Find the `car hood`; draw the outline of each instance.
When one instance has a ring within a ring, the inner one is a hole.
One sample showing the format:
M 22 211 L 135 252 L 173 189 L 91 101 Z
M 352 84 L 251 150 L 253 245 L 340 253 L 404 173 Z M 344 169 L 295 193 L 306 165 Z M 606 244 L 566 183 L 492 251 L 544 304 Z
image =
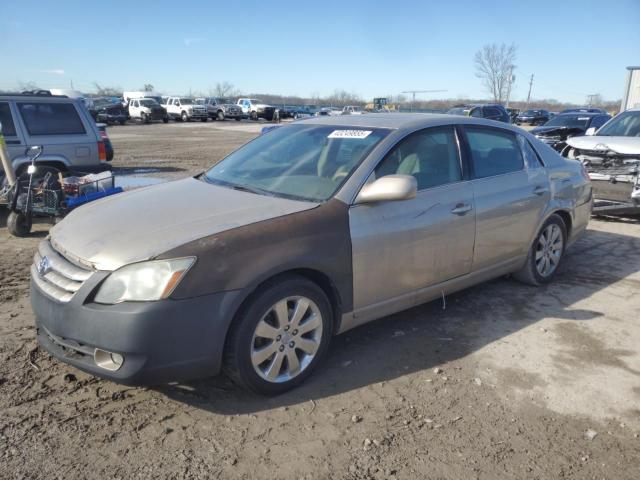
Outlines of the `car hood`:
M 585 129 L 580 127 L 554 126 L 540 126 L 542 127 L 537 127 L 529 131 L 531 134 L 539 136 L 558 136 L 566 138 L 569 135 L 584 134 Z
M 567 144 L 575 148 L 583 150 L 593 150 L 612 151 L 621 154 L 640 154 L 640 137 L 606 136 L 582 136 L 572 138 L 567 140 Z
M 73 211 L 50 231 L 51 241 L 61 252 L 90 263 L 98 270 L 113 270 L 130 263 L 151 259 L 167 251 L 189 242 L 234 228 L 314 208 L 319 204 L 248 193 L 210 184 L 193 178 L 188 178 L 126 192 L 90 203 Z

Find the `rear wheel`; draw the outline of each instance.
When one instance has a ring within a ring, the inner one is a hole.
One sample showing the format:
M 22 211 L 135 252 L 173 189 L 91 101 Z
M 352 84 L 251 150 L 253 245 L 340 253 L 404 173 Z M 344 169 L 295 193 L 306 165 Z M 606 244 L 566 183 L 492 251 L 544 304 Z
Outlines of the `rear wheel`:
M 165 123 L 165 124 L 169 122 L 169 117 L 167 116 L 163 118 L 163 123 Z
M 7 218 L 7 228 L 11 234 L 17 237 L 24 237 L 28 236 L 31 231 L 32 225 L 32 219 L 30 215 L 25 215 L 24 213 L 11 211 Z
M 230 332 L 225 348 L 225 371 L 235 381 L 244 387 L 257 393 L 271 395 L 282 393 L 300 384 L 311 374 L 326 352 L 333 332 L 332 309 L 329 301 L 323 290 L 314 283 L 302 277 L 292 275 L 278 278 L 268 283 L 258 291 L 241 311 Z
M 206 122 L 208 121 L 208 117 L 204 116 L 206 117 L 201 118 L 201 122 Z
M 239 122 L 240 120 L 241 122 L 241 117 L 236 117 L 236 119 L 235 120 Z
M 529 252 L 525 266 L 518 272 L 514 275 L 516 279 L 528 284 L 538 286 L 550 282 L 555 275 L 564 253 L 566 243 L 567 235 L 566 225 L 559 215 L 553 214 L 543 225 L 534 242 Z
M 250 119 L 257 122 L 258 118 L 257 112 L 253 111 L 250 114 Z

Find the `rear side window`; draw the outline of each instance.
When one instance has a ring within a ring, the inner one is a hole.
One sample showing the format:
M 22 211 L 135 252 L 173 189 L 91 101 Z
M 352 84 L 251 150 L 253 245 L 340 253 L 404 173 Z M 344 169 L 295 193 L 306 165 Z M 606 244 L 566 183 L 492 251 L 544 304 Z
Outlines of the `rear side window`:
M 16 132 L 15 127 L 11 113 L 10 108 L 8 103 L 0 103 L 0 122 L 2 129 L 2 134 L 5 136 L 16 136 Z
M 72 103 L 17 103 L 18 109 L 27 129 L 28 133 L 33 136 L 40 135 L 86 134 L 86 131 L 75 107 Z
M 524 164 L 522 154 L 519 146 L 514 134 L 506 131 L 484 128 L 467 127 L 465 130 L 470 150 L 475 178 L 483 178 L 510 173 L 522 170 Z
M 392 174 L 401 174 L 414 176 L 417 180 L 418 190 L 422 190 L 463 180 L 454 127 L 442 127 L 423 130 L 412 134 L 399 142 L 387 155 L 376 168 L 375 172 L 376 178 Z
M 532 169 L 539 168 L 544 166 L 540 158 L 528 140 L 522 135 L 518 135 L 518 140 L 522 148 L 525 163 L 528 169 Z

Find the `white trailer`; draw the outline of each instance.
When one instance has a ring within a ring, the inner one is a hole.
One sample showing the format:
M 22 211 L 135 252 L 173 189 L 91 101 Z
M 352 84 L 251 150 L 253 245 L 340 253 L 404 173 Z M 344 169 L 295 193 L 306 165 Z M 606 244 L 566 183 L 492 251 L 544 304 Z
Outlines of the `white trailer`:
M 640 108 L 640 66 L 630 66 L 626 68 L 628 71 L 620 109 L 621 112 L 632 108 Z

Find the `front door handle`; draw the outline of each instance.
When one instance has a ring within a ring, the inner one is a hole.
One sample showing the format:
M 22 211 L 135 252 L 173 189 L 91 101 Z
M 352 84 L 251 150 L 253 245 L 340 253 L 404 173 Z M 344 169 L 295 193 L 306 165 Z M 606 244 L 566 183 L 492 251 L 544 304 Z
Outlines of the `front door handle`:
M 542 186 L 536 186 L 533 191 L 533 193 L 540 196 L 544 194 L 548 191 L 548 189 Z
M 458 203 L 451 211 L 452 214 L 459 215 L 463 215 L 472 210 L 472 208 L 471 204 L 463 203 Z

